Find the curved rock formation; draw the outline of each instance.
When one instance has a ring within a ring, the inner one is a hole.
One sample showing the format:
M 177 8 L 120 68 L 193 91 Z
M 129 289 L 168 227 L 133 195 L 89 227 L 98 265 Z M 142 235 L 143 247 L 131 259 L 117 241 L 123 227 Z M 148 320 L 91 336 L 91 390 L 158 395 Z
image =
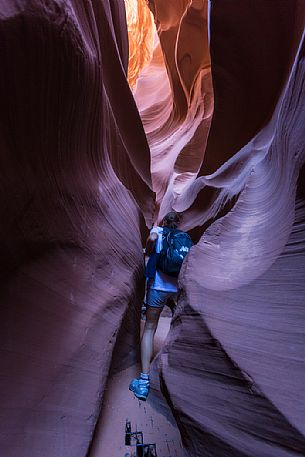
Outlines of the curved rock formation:
M 304 161 L 305 144 L 302 129 L 294 129 L 305 114 L 304 105 L 298 103 L 304 96 L 304 44 L 287 95 L 272 150 L 277 159 L 268 159 L 269 182 L 257 176 L 260 187 L 252 182 L 244 192 L 252 197 L 246 195 L 227 216 L 211 225 L 202 242 L 190 254 L 181 279 L 185 291 L 169 335 L 167 345 L 161 356 L 163 392 L 173 409 L 190 455 L 217 456 L 303 456 L 305 451 L 304 406 L 304 344 L 303 331 L 305 315 L 304 302 L 305 247 L 304 218 L 305 214 L 304 185 L 304 172 L 300 176 L 296 207 L 294 203 L 296 178 L 294 168 Z M 293 189 L 285 195 L 282 191 L 275 195 L 286 202 L 286 209 L 269 206 L 269 216 L 274 222 L 273 226 L 251 214 L 254 195 L 263 192 L 261 199 L 255 200 L 264 206 L 274 202 L 263 197 L 267 188 L 276 178 L 280 187 L 279 175 L 283 175 Z M 242 251 L 238 239 L 243 235 L 239 233 L 245 215 L 256 222 L 257 232 L 253 229 L 248 231 L 248 242 Z M 276 253 L 289 232 L 287 244 L 269 268 L 261 259 L 261 250 L 265 250 L 266 257 Z M 286 149 L 291 150 L 296 161 L 285 162 L 287 169 L 280 169 L 281 156 Z M 252 180 L 256 173 L 264 175 L 267 166 L 265 160 L 263 166 L 256 168 Z M 228 245 L 228 234 L 235 231 L 234 240 Z M 283 145 L 282 134 L 286 125 L 286 141 Z M 263 238 L 261 226 L 266 228 Z M 291 230 L 291 212 L 294 222 Z M 243 269 L 235 268 L 242 263 Z M 279 167 L 272 166 L 274 160 Z M 254 272 L 249 272 L 251 264 Z M 245 262 L 245 250 L 248 254 Z
M 304 276 L 305 272 L 304 189 L 305 140 L 304 135 L 305 6 L 303 0 L 212 0 L 149 0 L 148 5 L 154 16 L 157 34 L 153 37 L 144 26 L 152 19 L 146 5 L 128 0 L 128 19 L 136 11 L 141 25 L 133 28 L 130 50 L 145 49 L 145 54 L 131 51 L 130 80 L 135 97 L 127 84 L 128 40 L 123 0 L 3 0 L 0 9 L 0 74 L 1 233 L 2 276 L 1 341 L 1 457 L 88 457 L 95 454 L 94 437 L 109 371 L 128 369 L 135 360 L 143 270 L 142 239 L 153 221 L 160 220 L 170 207 L 184 213 L 183 228 L 191 231 L 198 242 L 192 249 L 180 275 L 181 295 L 167 340 L 154 365 L 163 393 L 177 421 L 189 457 L 288 457 L 305 455 L 304 402 Z
M 269 3 L 234 2 L 214 2 L 211 8 L 211 48 L 215 109 L 204 158 L 198 178 L 174 198 L 173 208 L 184 211 L 185 228 L 210 225 L 191 252 L 179 280 L 183 291 L 166 345 L 159 357 L 162 390 L 172 408 L 190 456 L 301 456 L 305 453 L 304 421 L 305 400 L 303 382 L 305 342 L 302 333 L 305 315 L 303 306 L 305 257 L 304 242 L 304 191 L 296 191 L 299 174 L 305 159 L 304 122 L 304 59 L 305 51 L 304 36 L 305 10 L 303 2 L 293 2 L 293 8 L 287 2 Z M 233 197 L 231 211 L 219 213 Z M 304 188 L 304 173 L 300 173 L 299 189 Z
M 149 9 L 147 8 L 145 0 L 140 0 L 136 1 L 132 0 L 125 0 L 127 25 L 128 25 L 129 51 L 128 74 L 128 81 L 131 88 L 135 88 L 139 74 L 150 61 L 152 56 L 153 50 L 155 29 L 153 21 L 153 17 Z
M 151 190 L 149 149 L 138 113 L 126 79 L 128 55 L 126 22 L 123 2 L 86 2 L 74 1 L 9 0 L 0 3 L 0 50 L 1 72 L 0 80 L 1 228 L 1 421 L 0 454 L 6 457 L 83 457 L 87 454 L 99 413 L 116 339 L 126 312 L 134 314 L 142 292 L 136 290 L 142 284 L 143 260 L 140 228 L 143 218 L 139 206 L 150 226 L 153 215 L 153 194 Z M 137 336 L 137 324 L 133 323 L 133 345 Z
M 150 2 L 150 6 L 155 15 L 155 20 L 158 32 L 159 38 L 156 42 L 152 59 L 149 65 L 141 72 L 134 95 L 140 112 L 151 150 L 153 187 L 156 193 L 158 206 L 161 206 L 159 219 L 172 206 L 174 197 L 181 194 L 186 185 L 195 179 L 202 163 L 213 110 L 213 96 L 210 57 L 208 43 L 207 23 L 208 1 L 184 1 Z

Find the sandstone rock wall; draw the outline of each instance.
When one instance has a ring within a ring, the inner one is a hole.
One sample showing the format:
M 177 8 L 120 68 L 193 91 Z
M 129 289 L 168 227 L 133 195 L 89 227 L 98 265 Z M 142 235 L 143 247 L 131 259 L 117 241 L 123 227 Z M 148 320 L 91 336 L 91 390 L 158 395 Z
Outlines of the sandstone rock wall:
M 177 420 L 188 456 L 215 456 L 288 457 L 305 455 L 304 422 L 304 235 L 304 96 L 304 35 L 305 9 L 303 0 L 227 0 L 149 1 L 159 38 L 150 61 L 140 74 L 132 94 L 127 82 L 128 46 L 124 1 L 2 0 L 0 7 L 0 56 L 1 258 L 1 454 L 5 457 L 89 457 L 111 363 L 115 371 L 132 363 L 138 342 L 138 315 L 143 273 L 142 242 L 148 227 L 172 208 L 184 212 L 183 229 L 191 230 L 198 243 L 192 250 L 179 278 L 182 291 L 166 344 L 155 363 L 163 393 Z M 127 349 L 116 346 L 116 340 L 127 342 Z
M 177 420 L 188 454 L 193 456 L 302 456 L 305 451 L 304 426 L 304 339 L 301 330 L 304 326 L 304 174 L 302 168 L 305 158 L 304 125 L 304 4 L 298 2 L 216 2 L 211 3 L 210 25 L 212 70 L 215 106 L 203 162 L 197 178 L 172 200 L 175 209 L 184 211 L 185 227 L 191 228 L 198 224 L 207 229 L 191 252 L 180 276 L 180 283 L 183 290 L 166 345 L 155 364 L 161 375 L 161 388 Z
M 142 285 L 143 259 L 140 227 L 144 225 L 142 212 L 150 225 L 153 211 L 153 194 L 150 188 L 150 155 L 144 131 L 126 79 L 128 56 L 126 21 L 123 2 L 90 2 L 74 1 L 8 0 L 0 3 L 0 58 L 1 64 L 0 91 L 1 223 L 0 227 L 1 265 L 1 396 L 0 455 L 7 457 L 83 457 L 87 454 L 98 417 L 116 340 L 126 312 L 135 315 L 143 291 L 135 291 Z M 133 349 L 138 335 L 135 317 L 133 321 Z

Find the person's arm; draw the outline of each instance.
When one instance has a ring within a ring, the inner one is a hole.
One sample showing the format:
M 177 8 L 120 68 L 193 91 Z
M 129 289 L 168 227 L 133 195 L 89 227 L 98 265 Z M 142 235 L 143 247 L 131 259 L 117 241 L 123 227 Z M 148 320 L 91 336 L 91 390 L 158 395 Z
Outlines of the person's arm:
M 145 251 L 148 256 L 154 251 L 156 241 L 158 237 L 158 234 L 155 232 L 151 232 L 148 238 L 147 237 L 146 245 L 146 249 Z
M 158 232 L 156 228 L 153 228 L 150 233 L 149 237 L 147 238 L 146 245 L 145 253 L 146 257 L 146 264 L 148 260 L 148 256 L 151 256 L 152 253 L 156 251 L 155 250 L 156 241 L 158 238 Z M 151 278 L 147 278 L 146 285 L 148 287 L 152 284 L 153 280 L 152 276 Z

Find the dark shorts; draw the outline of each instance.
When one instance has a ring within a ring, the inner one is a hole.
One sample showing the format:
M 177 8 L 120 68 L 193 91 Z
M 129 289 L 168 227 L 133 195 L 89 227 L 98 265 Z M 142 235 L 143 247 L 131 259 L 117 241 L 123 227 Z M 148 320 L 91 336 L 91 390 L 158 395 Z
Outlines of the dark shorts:
M 150 306 L 150 307 L 162 309 L 166 303 L 169 298 L 171 298 L 175 300 L 177 299 L 177 292 L 167 292 L 154 289 L 148 288 L 146 298 L 146 305 Z

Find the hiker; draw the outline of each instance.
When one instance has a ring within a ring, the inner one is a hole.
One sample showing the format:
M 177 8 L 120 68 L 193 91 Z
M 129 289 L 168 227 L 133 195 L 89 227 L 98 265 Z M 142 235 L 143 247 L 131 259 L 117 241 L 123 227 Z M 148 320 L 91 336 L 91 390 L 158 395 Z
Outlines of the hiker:
M 146 269 L 147 284 L 146 303 L 146 320 L 141 342 L 141 366 L 142 370 L 139 377 L 132 380 L 129 387 L 136 397 L 145 401 L 149 393 L 150 387 L 149 374 L 150 364 L 153 352 L 153 342 L 160 315 L 168 299 L 177 299 L 178 285 L 177 280 L 182 263 L 190 248 L 193 244 L 188 234 L 182 231 L 177 229 L 180 222 L 180 216 L 174 211 L 170 211 L 164 218 L 161 226 L 156 226 L 151 229 L 147 244 L 146 250 L 150 257 Z

